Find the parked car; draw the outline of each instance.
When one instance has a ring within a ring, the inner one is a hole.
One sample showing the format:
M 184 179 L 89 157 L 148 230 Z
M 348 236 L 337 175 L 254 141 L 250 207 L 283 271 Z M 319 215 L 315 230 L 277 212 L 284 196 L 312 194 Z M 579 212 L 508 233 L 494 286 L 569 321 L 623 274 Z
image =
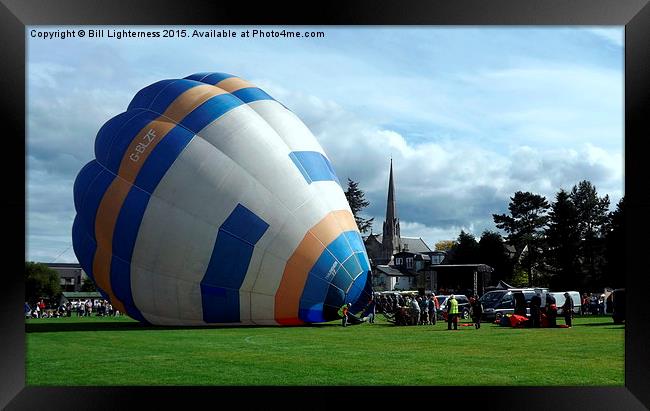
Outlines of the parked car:
M 542 301 L 542 306 L 544 306 L 548 289 L 546 288 L 519 288 L 515 289 L 497 290 L 486 292 L 479 300 L 483 305 L 483 312 L 482 319 L 486 321 L 492 321 L 500 319 L 504 314 L 514 314 L 514 293 L 522 293 L 525 299 L 527 316 L 530 312 L 530 301 L 536 293 L 540 294 Z
M 457 300 L 459 313 L 461 318 L 466 319 L 470 318 L 470 309 L 471 309 L 469 300 L 466 295 L 455 295 L 455 299 Z M 446 303 L 449 295 L 436 295 L 440 306 L 437 313 L 439 319 L 446 320 Z

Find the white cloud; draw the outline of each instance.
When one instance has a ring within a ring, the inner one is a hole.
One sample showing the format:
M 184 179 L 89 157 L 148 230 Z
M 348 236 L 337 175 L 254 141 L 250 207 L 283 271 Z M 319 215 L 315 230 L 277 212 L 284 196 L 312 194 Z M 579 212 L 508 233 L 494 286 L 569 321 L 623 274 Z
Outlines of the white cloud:
M 61 78 L 69 78 L 76 70 L 72 67 L 60 64 L 43 62 L 44 63 L 35 63 L 28 65 L 28 76 L 27 76 L 29 83 L 40 85 L 38 86 L 54 89 L 61 83 Z
M 616 28 L 600 28 L 590 28 L 584 29 L 587 31 L 595 35 L 600 38 L 605 40 L 611 44 L 618 47 L 624 47 L 624 30 L 622 27 Z

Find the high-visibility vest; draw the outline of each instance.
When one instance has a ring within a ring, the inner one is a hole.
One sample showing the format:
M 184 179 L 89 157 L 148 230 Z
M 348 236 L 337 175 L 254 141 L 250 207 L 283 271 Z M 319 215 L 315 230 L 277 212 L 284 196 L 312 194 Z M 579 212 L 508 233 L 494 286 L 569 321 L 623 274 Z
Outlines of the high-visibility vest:
M 448 313 L 451 314 L 458 314 L 458 303 L 456 299 L 454 298 L 455 299 L 450 299 L 449 303 L 448 301 L 449 309 Z
M 344 317 L 344 316 L 348 310 L 348 308 L 347 304 L 345 304 L 339 309 L 338 314 L 340 317 Z

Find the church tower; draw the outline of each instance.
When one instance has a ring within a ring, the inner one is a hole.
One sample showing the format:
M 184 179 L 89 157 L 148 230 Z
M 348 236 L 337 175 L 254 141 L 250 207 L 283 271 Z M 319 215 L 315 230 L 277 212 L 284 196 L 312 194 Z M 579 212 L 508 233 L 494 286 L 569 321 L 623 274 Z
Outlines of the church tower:
M 393 175 L 392 159 L 391 157 L 389 184 L 386 213 L 386 218 L 383 224 L 382 255 L 382 259 L 390 260 L 394 254 L 401 251 L 401 243 L 399 219 L 397 217 L 395 194 Z

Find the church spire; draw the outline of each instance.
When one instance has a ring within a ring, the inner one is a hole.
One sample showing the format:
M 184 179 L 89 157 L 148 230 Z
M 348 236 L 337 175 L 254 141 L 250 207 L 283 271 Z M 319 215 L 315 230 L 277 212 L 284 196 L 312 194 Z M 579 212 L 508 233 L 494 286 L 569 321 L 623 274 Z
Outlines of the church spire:
M 389 182 L 387 202 L 386 215 L 386 221 L 393 221 L 396 217 L 396 205 L 394 192 L 395 192 L 394 188 L 392 159 L 391 157 L 390 167 Z
M 382 257 L 389 260 L 394 254 L 401 251 L 401 242 L 399 220 L 397 217 L 393 171 L 392 159 L 391 157 L 389 180 L 388 195 L 387 199 L 386 216 L 383 227 L 382 252 Z

